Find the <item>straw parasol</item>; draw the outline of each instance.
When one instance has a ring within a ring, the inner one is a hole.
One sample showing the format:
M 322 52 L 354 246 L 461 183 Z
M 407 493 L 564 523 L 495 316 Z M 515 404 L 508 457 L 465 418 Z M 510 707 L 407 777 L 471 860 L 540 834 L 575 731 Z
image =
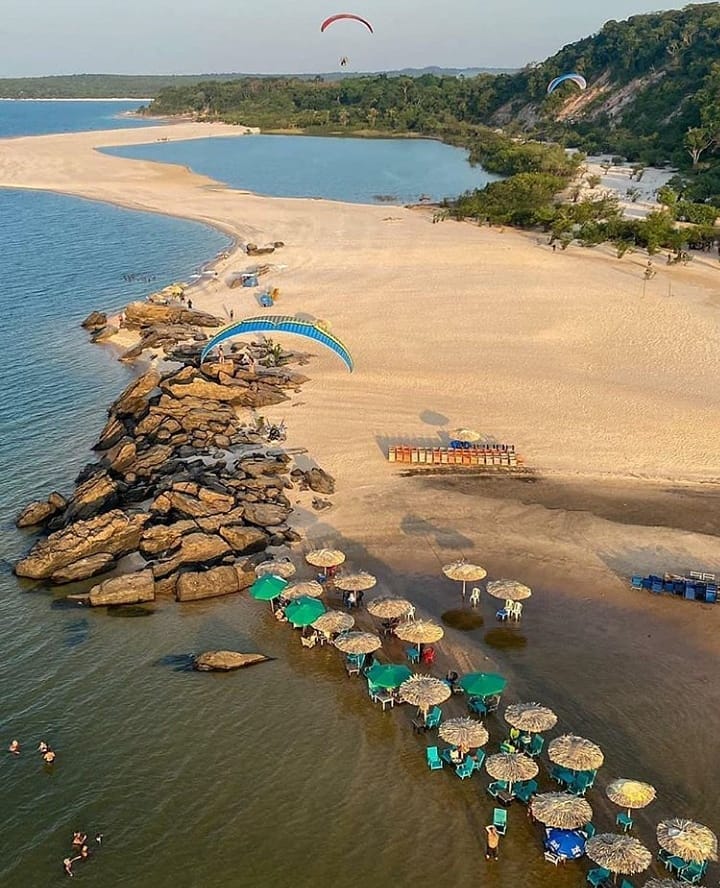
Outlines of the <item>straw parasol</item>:
M 530 811 L 534 819 L 539 821 L 548 827 L 571 830 L 576 829 L 591 821 L 592 817 L 592 808 L 586 799 L 562 792 L 552 792 L 535 795 L 530 802 Z
M 660 822 L 657 828 L 657 839 L 660 846 L 671 854 L 679 857 L 687 861 L 702 863 L 707 860 L 718 860 L 717 836 L 707 827 L 685 819 L 674 818 Z
M 382 643 L 379 637 L 371 633 L 355 631 L 341 635 L 333 643 L 336 648 L 347 654 L 353 654 L 357 655 L 373 653 L 381 647 Z
M 425 714 L 431 706 L 438 705 L 448 699 L 452 692 L 449 686 L 444 682 L 434 677 L 422 675 L 414 675 L 400 686 L 400 695 L 402 700 L 416 706 Z
M 481 722 L 467 717 L 460 717 L 444 721 L 439 728 L 439 735 L 444 741 L 466 750 L 483 746 L 489 739 L 488 731 Z
M 406 621 L 399 624 L 395 629 L 395 635 L 402 640 L 418 645 L 419 649 L 421 644 L 438 642 L 443 636 L 444 632 L 442 627 L 428 620 L 419 620 L 415 621 Z
M 363 571 L 346 574 L 334 580 L 335 587 L 343 591 L 353 592 L 365 591 L 375 586 L 377 582 L 376 578 L 372 575 Z
M 328 568 L 340 566 L 345 560 L 345 554 L 338 550 L 323 548 L 321 549 L 312 550 L 306 554 L 305 558 L 307 562 L 313 566 L 322 568 L 325 573 Z
M 578 771 L 596 770 L 603 764 L 604 756 L 600 748 L 589 740 L 573 735 L 563 735 L 551 741 L 548 747 L 548 756 L 552 762 L 568 769 Z
M 343 611 L 335 610 L 329 610 L 321 615 L 311 624 L 314 629 L 328 636 L 349 630 L 353 626 L 355 621 L 353 616 Z
M 652 861 L 652 854 L 639 840 L 631 836 L 623 834 L 606 834 L 596 835 L 586 842 L 586 854 L 594 862 L 615 874 L 630 875 L 642 872 L 649 867 Z
M 631 809 L 638 809 L 643 808 L 652 802 L 656 796 L 656 790 L 652 785 L 631 779 L 619 778 L 610 783 L 606 788 L 606 793 L 609 799 L 620 807 L 627 809 L 629 819 Z
M 489 594 L 495 598 L 514 601 L 520 601 L 531 597 L 532 593 L 531 589 L 518 581 L 509 579 L 500 579 L 488 582 L 486 587 Z
M 372 616 L 383 619 L 394 619 L 406 616 L 413 607 L 412 603 L 406 599 L 386 596 L 379 597 L 368 603 L 367 610 Z
M 474 430 L 466 428 L 460 428 L 451 431 L 449 434 L 451 440 L 459 441 L 465 443 L 473 443 L 478 441 L 482 438 L 481 434 Z
M 536 702 L 512 704 L 505 711 L 505 720 L 513 727 L 519 730 L 530 733 L 540 733 L 552 729 L 557 722 L 557 715 L 550 709 Z
M 283 598 L 292 600 L 302 597 L 317 598 L 321 597 L 323 593 L 323 587 L 318 581 L 301 581 L 290 584 L 285 587 L 282 593 Z
M 462 582 L 462 595 L 464 600 L 466 593 L 466 583 L 478 581 L 484 579 L 487 575 L 486 570 L 478 565 L 463 561 L 457 561 L 443 566 L 442 570 L 445 575 L 452 580 Z
M 274 560 L 267 560 L 255 566 L 255 573 L 257 577 L 263 576 L 268 574 L 280 577 L 284 579 L 288 579 L 295 575 L 296 571 L 295 565 L 291 561 L 287 560 L 280 561 Z
M 488 774 L 497 780 L 507 781 L 508 785 L 508 791 L 510 791 L 514 782 L 533 779 L 538 773 L 538 765 L 534 760 L 522 753 L 508 753 L 502 752 L 490 756 L 486 761 L 485 766 Z

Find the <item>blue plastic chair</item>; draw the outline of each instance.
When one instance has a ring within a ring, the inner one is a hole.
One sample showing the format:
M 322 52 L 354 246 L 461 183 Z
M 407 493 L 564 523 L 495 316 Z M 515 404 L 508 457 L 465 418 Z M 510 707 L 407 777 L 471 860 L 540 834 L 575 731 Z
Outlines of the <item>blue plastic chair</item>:
M 632 576 L 631 581 L 633 587 L 638 588 L 642 588 L 642 584 L 643 578 L 642 576 Z
M 592 869 L 588 872 L 586 880 L 594 888 L 598 888 L 606 883 L 611 877 L 611 872 L 604 868 L 599 867 Z
M 537 793 L 538 787 L 537 781 L 533 779 L 516 783 L 513 788 L 513 794 L 517 799 L 527 805 L 528 805 L 533 795 Z
M 490 783 L 487 788 L 488 793 L 494 798 L 497 798 L 498 794 L 501 792 L 507 791 L 508 787 L 508 781 L 497 780 Z
M 429 729 L 438 727 L 441 721 L 442 715 L 442 711 L 439 706 L 434 706 L 429 712 L 426 719 L 426 727 Z
M 493 813 L 493 824 L 496 828 L 497 832 L 502 835 L 505 835 L 507 831 L 507 810 L 503 808 L 494 808 Z
M 627 832 L 633 828 L 634 822 L 631 817 L 626 814 L 622 812 L 617 815 L 616 820 L 616 824 L 622 827 L 624 832 Z
M 679 872 L 678 877 L 679 881 L 688 883 L 689 884 L 694 884 L 700 881 L 704 874 L 707 866 L 705 863 L 701 864 L 695 862 L 691 862 Z
M 409 661 L 414 664 L 419 663 L 420 657 L 419 650 L 414 646 L 406 648 L 406 656 Z
M 480 771 L 482 768 L 486 755 L 485 751 L 482 749 L 477 749 L 474 756 L 469 756 L 473 762 L 475 770 Z
M 456 766 L 456 774 L 462 779 L 472 776 L 474 769 L 474 763 L 467 756 L 464 761 Z
M 532 757 L 538 757 L 544 748 L 545 738 L 538 734 L 534 734 L 530 743 L 526 748 L 526 753 Z
M 426 748 L 426 758 L 428 766 L 431 770 L 438 770 L 443 769 L 443 762 L 439 755 L 437 746 L 436 746 Z
M 556 765 L 551 768 L 550 776 L 557 782 L 561 784 L 571 785 L 575 779 L 575 773 L 567 769 Z
M 442 759 L 450 765 L 454 767 L 460 763 L 455 759 L 453 759 L 453 753 L 457 752 L 457 746 L 449 746 L 443 748 L 440 752 Z
M 596 833 L 596 828 L 592 822 L 587 822 L 579 831 L 588 839 L 592 838 Z
M 487 706 L 482 698 L 475 697 L 468 700 L 468 709 L 472 712 L 476 714 L 482 715 L 486 715 L 488 711 Z
M 635 888 L 635 887 L 632 883 L 625 879 L 623 879 L 620 884 L 620 888 Z

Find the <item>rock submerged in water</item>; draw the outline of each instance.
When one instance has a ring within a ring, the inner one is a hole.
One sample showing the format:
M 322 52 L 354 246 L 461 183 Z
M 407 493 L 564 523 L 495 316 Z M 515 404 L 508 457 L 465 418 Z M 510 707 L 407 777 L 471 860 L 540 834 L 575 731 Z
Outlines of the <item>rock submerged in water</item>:
M 35 501 L 26 506 L 16 520 L 16 527 L 21 528 L 36 526 L 44 523 L 62 511 L 67 507 L 67 501 L 61 494 L 54 492 L 48 497 L 47 501 Z
M 206 652 L 195 657 L 193 665 L 197 671 L 230 671 L 269 661 L 271 659 L 259 653 L 245 653 L 223 650 Z
M 102 552 L 78 559 L 70 564 L 56 569 L 49 577 L 52 583 L 58 585 L 81 581 L 112 570 L 116 564 L 114 556 L 106 552 Z
M 111 578 L 93 587 L 89 594 L 89 602 L 92 607 L 117 605 L 133 605 L 153 601 L 155 597 L 155 586 L 152 573 L 148 570 Z

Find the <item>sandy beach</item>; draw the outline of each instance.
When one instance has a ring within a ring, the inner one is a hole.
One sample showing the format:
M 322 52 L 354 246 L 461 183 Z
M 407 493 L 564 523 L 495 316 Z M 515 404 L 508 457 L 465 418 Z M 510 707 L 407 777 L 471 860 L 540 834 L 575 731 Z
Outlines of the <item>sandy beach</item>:
M 240 135 L 237 127 L 184 123 L 162 127 L 15 139 L 0 143 L 0 186 L 44 189 L 193 219 L 218 227 L 243 243 L 285 242 L 269 260 L 281 267 L 267 281 L 280 288 L 277 312 L 321 317 L 352 351 L 356 369 L 351 375 L 333 355 L 318 347 L 307 370 L 310 380 L 292 400 L 263 413 L 288 425 L 288 447 L 307 451 L 296 459 L 301 468 L 318 463 L 338 480 L 333 509 L 317 513 L 298 497 L 293 523 L 314 543 L 332 542 L 349 553 L 349 562 L 378 574 L 380 591 L 404 592 L 435 617 L 459 606 L 458 588 L 440 575 L 440 565 L 463 556 L 485 565 L 491 577 L 512 576 L 534 587 L 520 633 L 487 625 L 477 638 L 450 631 L 442 642 L 442 660 L 462 669 L 483 667 L 496 649 L 517 698 L 540 699 L 557 709 L 564 727 L 592 737 L 607 751 L 612 771 L 655 781 L 663 796 L 662 807 L 638 818 L 648 829 L 660 813 L 679 813 L 710 822 L 715 802 L 704 780 L 717 740 L 713 725 L 700 715 L 720 705 L 716 635 L 720 609 L 630 590 L 626 577 L 633 572 L 698 569 L 720 571 L 718 464 L 720 460 L 720 344 L 717 337 L 720 283 L 717 259 L 697 255 L 688 267 L 666 267 L 659 257 L 656 277 L 644 284 L 647 256 L 636 252 L 618 260 L 609 247 L 552 252 L 544 236 L 449 222 L 432 225 L 432 210 L 265 198 L 229 189 L 180 167 L 111 157 L 95 150 L 101 146 Z M 385 458 L 389 443 L 445 443 L 449 429 L 466 425 L 497 441 L 514 443 L 535 473 L 530 479 L 452 475 L 407 477 Z M 256 263 L 238 248 L 215 265 L 219 277 L 192 290 L 194 307 L 235 318 L 262 313 L 252 290 L 228 289 L 226 277 Z M 708 755 L 673 760 L 680 735 L 678 720 L 694 724 L 694 740 Z M 641 713 L 618 734 L 619 701 Z

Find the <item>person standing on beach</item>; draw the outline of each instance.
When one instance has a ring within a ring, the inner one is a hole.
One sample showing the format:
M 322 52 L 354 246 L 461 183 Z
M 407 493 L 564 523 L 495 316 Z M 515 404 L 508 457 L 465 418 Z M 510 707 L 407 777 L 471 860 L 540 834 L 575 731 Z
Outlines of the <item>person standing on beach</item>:
M 193 304 L 191 299 L 189 298 L 188 297 L 187 304 L 188 308 L 191 309 L 193 308 Z
M 486 841 L 486 851 L 485 856 L 486 860 L 497 860 L 498 856 L 500 835 L 494 825 L 490 825 L 486 827 L 487 836 Z

